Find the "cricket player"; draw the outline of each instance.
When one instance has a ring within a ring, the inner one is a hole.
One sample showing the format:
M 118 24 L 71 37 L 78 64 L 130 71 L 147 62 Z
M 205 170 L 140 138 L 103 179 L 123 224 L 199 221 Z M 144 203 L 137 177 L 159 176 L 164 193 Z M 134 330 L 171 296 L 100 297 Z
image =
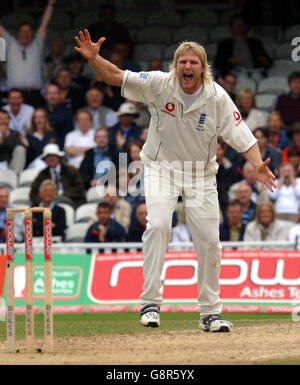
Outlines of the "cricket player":
M 275 177 L 268 167 L 270 160 L 262 161 L 256 139 L 242 119 L 238 110 L 224 89 L 213 81 L 205 50 L 202 46 L 194 42 L 182 42 L 175 52 L 173 62 L 169 73 L 157 71 L 135 73 L 127 70 L 123 71 L 97 54 L 106 37 L 101 37 L 95 44 L 91 41 L 89 33 L 86 29 L 76 39 L 78 46 L 74 49 L 87 59 L 92 67 L 107 84 L 122 87 L 122 95 L 128 99 L 147 103 L 151 114 L 151 120 L 148 137 L 141 153 L 144 170 L 145 197 L 147 209 L 147 228 L 143 235 L 144 277 L 143 293 L 141 295 L 140 323 L 145 326 L 156 327 L 160 326 L 160 308 L 163 293 L 161 278 L 166 251 L 171 238 L 171 227 L 172 215 L 177 203 L 178 196 L 182 195 L 185 205 L 186 220 L 190 230 L 198 258 L 198 279 L 200 318 L 199 327 L 205 331 L 218 332 L 229 332 L 232 324 L 220 317 L 222 306 L 219 296 L 219 279 L 221 252 L 219 237 L 219 210 L 216 181 L 218 166 L 216 160 L 217 137 L 221 136 L 226 142 L 253 164 L 262 189 L 265 184 L 272 192 L 276 186 L 274 181 Z M 182 183 L 185 176 L 188 181 Z M 155 192 L 162 185 L 162 190 Z M 186 170 L 185 163 L 190 166 Z

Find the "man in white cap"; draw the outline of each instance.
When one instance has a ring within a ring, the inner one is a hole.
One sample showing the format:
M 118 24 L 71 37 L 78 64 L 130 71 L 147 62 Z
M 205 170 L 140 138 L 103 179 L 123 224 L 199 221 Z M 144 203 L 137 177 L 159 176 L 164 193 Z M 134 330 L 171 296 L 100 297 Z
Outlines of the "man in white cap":
M 141 134 L 142 128 L 138 126 L 134 122 L 134 120 L 138 115 L 135 105 L 132 103 L 123 103 L 118 110 L 117 115 L 119 119 L 119 123 L 109 129 L 110 137 L 110 143 L 114 144 L 119 152 L 126 152 L 127 146 L 130 141 L 138 140 Z
M 221 248 L 219 237 L 219 210 L 216 177 L 218 166 L 216 159 L 217 137 L 221 136 L 233 148 L 244 155 L 255 167 L 257 179 L 273 191 L 275 177 L 267 167 L 271 160 L 262 161 L 256 139 L 243 121 L 239 112 L 229 96 L 224 89 L 213 81 L 205 50 L 202 46 L 194 42 L 182 42 L 175 51 L 170 73 L 156 71 L 135 73 L 130 71 L 122 71 L 99 55 L 99 50 L 105 38 L 100 38 L 96 44 L 91 41 L 89 33 L 86 29 L 84 34 L 80 31 L 80 38 L 76 37 L 78 47 L 74 48 L 87 59 L 92 67 L 106 83 L 122 87 L 122 95 L 129 99 L 147 103 L 151 114 L 149 134 L 141 152 L 141 158 L 144 165 L 144 182 L 147 211 L 147 226 L 143 236 L 144 276 L 145 280 L 141 297 L 140 324 L 150 327 L 160 327 L 160 306 L 163 300 L 163 288 L 161 277 L 166 253 L 171 236 L 172 216 L 178 200 L 178 196 L 182 196 L 185 206 L 186 217 L 198 258 L 198 281 L 200 317 L 199 327 L 203 330 L 213 332 L 229 332 L 231 323 L 221 318 L 222 302 L 219 297 L 220 288 L 219 283 Z
M 56 199 L 57 202 L 66 203 L 71 205 L 75 208 L 84 203 L 85 203 L 85 191 L 83 182 L 79 171 L 74 167 L 63 162 L 64 152 L 59 150 L 58 144 L 49 144 L 44 147 L 42 155 L 39 157 L 47 163 L 47 167 L 41 171 L 33 182 L 30 194 L 30 200 L 35 205 L 39 205 L 39 189 L 42 182 L 47 179 L 51 179 L 57 186 L 58 190 L 58 195 Z

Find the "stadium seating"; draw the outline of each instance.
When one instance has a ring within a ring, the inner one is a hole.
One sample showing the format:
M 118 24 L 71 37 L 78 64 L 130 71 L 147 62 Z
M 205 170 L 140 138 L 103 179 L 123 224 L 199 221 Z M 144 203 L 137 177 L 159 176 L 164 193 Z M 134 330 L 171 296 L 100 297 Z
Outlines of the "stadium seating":
M 162 59 L 162 54 L 163 46 L 159 44 L 136 44 L 135 47 L 135 60 L 140 61 L 148 61 L 154 58 Z
M 291 56 L 293 48 L 290 41 L 289 41 L 278 45 L 276 49 L 276 54 L 275 52 L 276 58 L 277 59 L 290 59 L 291 61 Z
M 97 208 L 97 203 L 86 203 L 88 204 L 84 204 L 78 207 L 75 213 L 75 221 L 76 223 L 81 222 L 89 222 L 91 218 L 95 215 Z
M 249 33 L 249 36 L 261 39 L 267 38 L 268 39 L 274 39 L 279 42 L 282 38 L 282 35 L 280 26 L 276 25 L 254 25 L 251 29 Z
M 259 109 L 269 112 L 271 112 L 274 108 L 278 95 L 274 94 L 258 94 L 260 95 L 256 95 L 256 107 Z
M 19 176 L 18 186 L 20 187 L 25 186 L 31 186 L 32 184 L 32 183 L 38 175 L 40 171 L 41 170 L 37 169 L 31 168 L 33 169 L 26 169 L 21 172 Z
M 75 215 L 75 211 L 73 207 L 67 204 L 63 203 L 57 203 L 58 206 L 62 207 L 65 211 L 66 219 L 66 223 L 67 227 L 71 226 L 74 222 Z
M 10 203 L 21 205 L 22 204 L 30 205 L 30 200 L 29 196 L 31 188 L 27 186 L 23 186 L 25 187 L 20 187 L 16 188 L 10 192 Z
M 274 76 L 263 79 L 259 82 L 257 92 L 260 93 L 268 93 L 279 94 L 287 92 L 289 92 L 289 88 L 288 86 L 286 77 Z
M 209 40 L 212 42 L 218 42 L 223 40 L 223 39 L 231 37 L 231 31 L 229 27 L 227 26 L 217 26 L 213 28 L 212 28 L 209 33 Z
M 187 11 L 186 15 L 184 17 L 184 25 L 187 25 L 196 24 L 200 26 L 216 26 L 218 22 L 218 18 L 216 13 L 215 12 L 208 9 L 202 9 L 200 10 L 195 10 Z
M 299 36 L 300 36 L 300 24 L 296 25 L 294 25 L 287 28 L 284 33 L 284 40 L 289 42 L 290 43 L 293 38 Z
M 154 28 L 149 26 L 140 30 L 139 31 L 136 35 L 136 39 L 137 43 L 156 43 L 159 41 L 160 43 L 169 44 L 171 43 L 172 37 L 171 29 L 169 28 L 165 28 L 157 26 Z
M 86 223 L 76 223 L 67 228 L 66 232 L 65 237 L 66 242 L 83 242 L 87 231 L 90 226 L 90 224 Z
M 276 60 L 274 61 L 272 66 L 268 71 L 268 76 L 284 76 L 288 77 L 293 71 L 299 71 L 299 62 L 294 62 L 290 60 L 286 59 L 279 59 L 281 60 Z
M 256 91 L 256 84 L 254 80 L 246 77 L 247 76 L 238 76 L 236 84 L 235 91 L 237 93 L 242 89 L 248 88 L 254 92 Z
M 103 197 L 104 195 L 104 191 L 103 187 L 99 186 L 95 187 L 91 187 L 86 193 L 86 196 L 87 202 L 92 203 L 99 203 Z
M 12 190 L 17 187 L 17 176 L 14 171 L 10 170 L 0 170 L 0 187 L 5 187 L 11 190 Z
M 150 27 L 157 26 L 178 27 L 180 27 L 182 22 L 179 14 L 175 12 L 168 10 L 167 12 L 165 11 L 161 11 L 155 12 L 149 15 L 147 19 L 147 25 Z
M 208 41 L 208 34 L 207 29 L 203 28 L 200 26 L 191 25 L 187 25 L 185 26 L 174 30 L 173 37 L 173 42 L 177 44 L 182 41 L 195 41 L 201 43 Z

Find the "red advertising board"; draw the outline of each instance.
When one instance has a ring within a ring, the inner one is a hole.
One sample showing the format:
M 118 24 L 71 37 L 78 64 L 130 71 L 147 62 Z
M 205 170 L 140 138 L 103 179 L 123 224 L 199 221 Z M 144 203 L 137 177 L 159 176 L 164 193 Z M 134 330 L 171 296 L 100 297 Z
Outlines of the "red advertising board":
M 229 251 L 224 250 L 222 256 L 220 278 L 220 296 L 224 303 L 260 303 L 271 304 L 290 303 L 300 298 L 300 251 L 240 250 Z M 95 303 L 137 303 L 142 290 L 143 280 L 143 273 L 142 269 L 143 261 L 141 253 L 116 253 L 103 255 L 94 255 L 91 266 L 88 290 L 89 298 Z M 194 302 L 198 296 L 197 279 L 197 257 L 194 251 L 173 251 L 167 253 L 162 275 L 162 281 L 164 289 L 164 302 Z
M 6 256 L 4 255 L 0 255 L 0 298 L 2 297 L 4 285 L 5 278 L 6 266 Z

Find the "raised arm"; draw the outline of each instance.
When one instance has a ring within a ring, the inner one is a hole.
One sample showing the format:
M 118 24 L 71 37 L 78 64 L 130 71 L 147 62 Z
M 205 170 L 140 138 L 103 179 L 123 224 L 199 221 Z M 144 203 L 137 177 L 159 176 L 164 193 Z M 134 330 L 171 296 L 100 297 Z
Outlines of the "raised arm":
M 96 73 L 102 78 L 104 82 L 110 85 L 117 86 L 121 87 L 123 82 L 124 72 L 116 66 L 103 58 L 99 55 L 99 51 L 102 44 L 105 40 L 105 36 L 100 38 L 97 43 L 93 43 L 90 38 L 89 30 L 85 30 L 84 33 L 80 30 L 78 38 L 76 35 L 75 39 L 79 47 L 75 47 L 75 50 L 80 53 L 83 57 L 87 59 L 89 63 Z
M 264 161 L 262 160 L 259 148 L 257 143 L 255 143 L 247 152 L 243 153 L 244 157 L 255 167 L 256 175 L 256 176 L 258 180 L 261 184 L 260 189 L 261 192 L 265 184 L 268 187 L 271 192 L 273 192 L 273 189 L 277 187 L 274 181 L 275 180 L 275 176 L 274 175 L 270 170 L 268 166 L 271 161 L 270 157 Z
M 41 24 L 37 32 L 44 40 L 46 38 L 47 30 L 49 24 L 52 17 L 53 11 L 53 6 L 56 1 L 57 0 L 49 0 L 48 3 L 48 4 L 43 15 Z

